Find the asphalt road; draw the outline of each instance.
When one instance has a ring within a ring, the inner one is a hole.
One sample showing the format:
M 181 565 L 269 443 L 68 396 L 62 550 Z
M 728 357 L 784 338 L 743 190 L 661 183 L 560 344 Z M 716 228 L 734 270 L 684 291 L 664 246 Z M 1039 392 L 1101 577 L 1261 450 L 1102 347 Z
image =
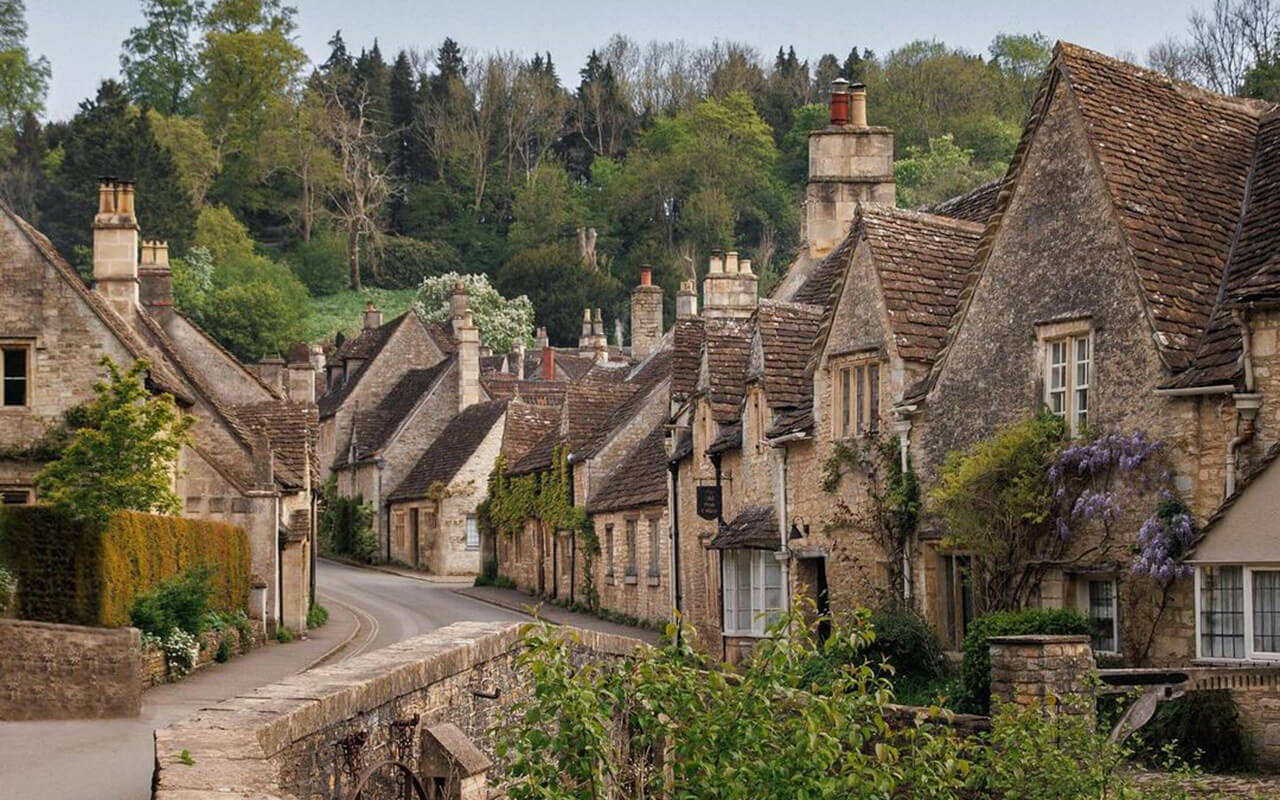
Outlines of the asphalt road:
M 0 722 L 0 797 L 4 800 L 145 800 L 150 797 L 150 783 L 154 760 L 152 731 L 178 721 L 205 707 L 304 670 L 338 645 L 351 639 L 340 651 L 331 655 L 324 663 L 338 662 L 457 621 L 528 619 L 522 615 L 453 593 L 457 585 L 435 583 L 321 561 L 316 575 L 320 598 L 330 611 L 330 623 L 306 640 L 260 648 L 229 663 L 204 669 L 182 681 L 152 689 L 144 693 L 142 715 L 137 719 L 30 722 Z

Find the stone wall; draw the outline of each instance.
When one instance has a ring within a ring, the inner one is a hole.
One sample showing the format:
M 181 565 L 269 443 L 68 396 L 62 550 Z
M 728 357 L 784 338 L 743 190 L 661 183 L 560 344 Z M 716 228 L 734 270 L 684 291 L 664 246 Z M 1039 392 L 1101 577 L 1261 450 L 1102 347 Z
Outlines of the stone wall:
M 206 709 L 187 721 L 156 731 L 155 800 L 178 800 L 214 792 L 267 799 L 288 797 L 339 798 L 352 788 L 352 775 L 401 754 L 420 775 L 434 754 L 422 741 L 426 728 L 451 723 L 491 760 L 497 762 L 489 732 L 527 685 L 515 662 L 520 647 L 519 624 L 463 622 L 381 649 L 350 661 L 313 670 Z M 583 658 L 617 658 L 642 645 L 635 640 L 579 630 Z M 409 733 L 408 748 L 397 745 L 396 731 Z M 186 766 L 179 758 L 185 749 L 194 763 Z M 492 783 L 498 767 L 488 773 Z
M 141 639 L 139 631 L 133 628 L 100 628 L 0 619 L 0 720 L 14 720 L 137 717 L 141 707 Z
M 989 638 L 991 679 L 990 689 L 992 702 L 1012 702 L 1025 706 L 1043 703 L 1051 696 L 1061 699 L 1079 695 L 1083 688 L 1082 682 L 1094 667 L 1089 637 L 1082 635 L 1020 635 Z
M 647 621 L 666 622 L 672 615 L 672 594 L 669 579 L 670 549 L 670 532 L 665 505 L 614 512 L 601 512 L 592 516 L 601 546 L 601 554 L 594 559 L 593 570 L 601 608 Z M 629 520 L 635 523 L 635 563 L 631 569 L 627 529 Z M 609 542 L 607 527 L 612 525 L 613 573 L 609 573 L 609 554 L 605 549 Z M 651 558 L 655 538 L 658 551 L 656 563 Z

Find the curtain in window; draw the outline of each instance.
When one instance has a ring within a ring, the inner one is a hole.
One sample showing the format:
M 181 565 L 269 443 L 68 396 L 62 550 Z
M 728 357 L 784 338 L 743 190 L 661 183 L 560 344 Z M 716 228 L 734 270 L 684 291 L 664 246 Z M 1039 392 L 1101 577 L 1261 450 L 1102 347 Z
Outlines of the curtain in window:
M 1252 571 L 1253 622 L 1253 649 L 1258 652 L 1271 653 L 1280 653 L 1280 571 Z
M 1245 658 L 1243 571 L 1242 567 L 1204 567 L 1201 572 L 1200 625 L 1201 656 L 1211 658 Z

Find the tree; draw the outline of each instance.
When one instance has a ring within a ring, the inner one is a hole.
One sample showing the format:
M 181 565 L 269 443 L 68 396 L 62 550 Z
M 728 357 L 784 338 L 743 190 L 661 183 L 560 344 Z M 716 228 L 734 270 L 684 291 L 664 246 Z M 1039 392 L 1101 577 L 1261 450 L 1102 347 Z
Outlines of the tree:
M 297 182 L 296 193 L 280 206 L 295 224 L 304 243 L 310 242 L 315 228 L 326 211 L 325 201 L 340 179 L 340 166 L 324 135 L 323 125 L 328 113 L 322 93 L 310 86 L 297 97 L 281 97 L 273 104 L 272 115 L 273 120 L 262 137 L 258 153 L 260 161 L 259 169 L 267 179 L 283 173 Z
M 562 240 L 519 249 L 500 269 L 497 278 L 498 288 L 508 294 L 527 291 L 531 309 L 536 309 L 536 324 L 547 328 L 550 339 L 554 342 L 569 344 L 575 342 L 580 329 L 582 309 L 595 306 L 609 306 L 624 296 L 620 283 L 606 272 L 585 268 L 573 241 Z
M 1041 78 L 1052 56 L 1052 45 L 1043 34 L 1038 32 L 1028 35 L 1001 33 L 996 35 L 989 48 L 992 64 L 1021 87 L 1021 103 L 1029 108 L 1037 93 Z
M 1195 67 L 1188 46 L 1183 42 L 1173 37 L 1166 37 L 1149 48 L 1147 55 L 1147 66 L 1174 79 L 1188 81 L 1193 80 Z
M 1215 91 L 1225 94 L 1239 94 L 1248 70 L 1258 62 L 1268 60 L 1276 44 L 1277 12 L 1269 0 L 1215 0 L 1209 12 L 1196 9 L 1189 15 L 1190 31 L 1189 54 L 1199 80 Z
M 468 307 L 479 330 L 481 343 L 498 353 L 510 352 L 516 341 L 532 342 L 534 311 L 528 296 L 521 295 L 508 300 L 499 294 L 484 275 L 451 272 L 424 280 L 419 288 L 415 304 L 416 311 L 426 321 L 448 324 L 451 318 L 450 299 L 457 284 L 462 283 L 466 288 L 468 296 Z
M 142 0 L 143 26 L 133 28 L 123 43 L 120 63 L 125 85 L 135 101 L 164 115 L 186 115 L 191 109 L 191 94 L 199 77 L 199 63 L 194 41 L 202 21 L 206 5 L 200 0 Z
M 1000 163 L 980 167 L 973 164 L 973 151 L 959 147 L 950 133 L 930 140 L 928 149 L 909 147 L 905 157 L 895 162 L 894 167 L 898 206 L 907 208 L 936 203 L 954 197 L 1003 174 L 1006 167 Z
M 26 47 L 27 29 L 25 3 L 21 0 L 0 0 L 0 125 L 9 129 L 16 128 L 26 113 L 40 114 L 44 108 L 44 101 L 51 75 L 48 59 L 43 56 L 33 58 Z
M 36 222 L 37 202 L 40 191 L 45 182 L 43 163 L 47 152 L 44 132 L 34 113 L 29 111 L 24 114 L 23 119 L 14 137 L 12 158 L 0 174 L 0 195 L 15 212 L 29 221 Z
M 97 188 L 100 175 L 112 175 L 136 181 L 136 212 L 148 238 L 167 240 L 173 253 L 180 256 L 191 242 L 197 216 L 171 153 L 156 140 L 149 117 L 130 105 L 123 86 L 115 81 L 104 81 L 94 99 L 84 101 L 59 141 L 61 161 L 51 175 L 39 202 L 42 228 L 61 252 L 68 255 L 91 244 L 89 224 L 97 209 Z
M 150 395 L 143 384 L 149 364 L 140 358 L 125 372 L 107 355 L 101 361 L 108 378 L 93 385 L 95 397 L 76 415 L 79 424 L 72 439 L 58 460 L 48 463 L 35 479 L 42 499 L 80 519 L 103 524 L 113 511 L 124 509 L 153 512 L 178 513 L 182 506 L 173 486 L 178 457 L 187 441 L 192 419 L 180 413 L 171 395 Z
M 204 204 L 205 198 L 221 167 L 217 152 L 199 122 L 193 118 L 174 115 L 166 116 L 157 110 L 149 110 L 147 114 L 149 123 L 158 142 L 170 153 L 182 183 L 189 193 L 193 207 L 200 209 Z

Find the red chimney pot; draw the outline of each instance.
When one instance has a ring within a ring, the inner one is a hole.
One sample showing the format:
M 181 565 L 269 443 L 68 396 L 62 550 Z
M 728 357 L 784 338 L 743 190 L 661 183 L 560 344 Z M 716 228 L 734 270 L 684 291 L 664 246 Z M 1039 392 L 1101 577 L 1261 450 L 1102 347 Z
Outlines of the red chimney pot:
M 543 381 L 555 381 L 555 351 L 549 344 L 543 348 L 541 360 L 542 374 Z
M 648 286 L 652 285 L 652 270 L 648 267 L 642 267 L 640 273 L 640 286 Z

